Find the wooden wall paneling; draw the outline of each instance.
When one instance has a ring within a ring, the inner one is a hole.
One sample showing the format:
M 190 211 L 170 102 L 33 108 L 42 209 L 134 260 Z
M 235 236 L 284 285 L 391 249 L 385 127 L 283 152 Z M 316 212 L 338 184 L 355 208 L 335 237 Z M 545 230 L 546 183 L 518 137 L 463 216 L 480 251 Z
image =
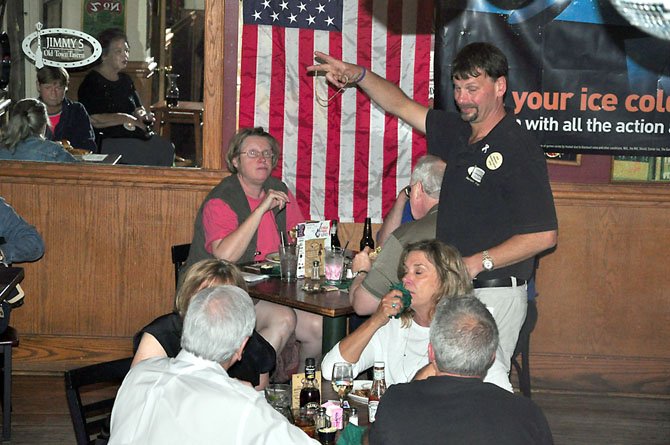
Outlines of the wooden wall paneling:
M 171 245 L 190 241 L 194 215 L 204 196 L 221 179 L 221 173 L 201 172 L 201 178 L 193 178 L 176 169 L 165 173 L 167 183 L 156 182 L 156 177 L 141 178 L 143 168 L 115 166 L 106 168 L 81 166 L 66 179 L 55 167 L 52 175 L 40 165 L 41 178 L 31 177 L 35 163 L 6 163 L 1 171 L 12 175 L 0 179 L 0 192 L 23 216 L 40 230 L 47 246 L 45 256 L 38 262 L 26 265 L 26 304 L 12 313 L 12 322 L 21 332 L 21 351 L 16 352 L 16 370 L 36 372 L 58 371 L 78 365 L 129 355 L 131 348 L 130 338 L 138 329 L 157 316 L 170 310 L 174 293 L 173 270 L 169 250 Z
M 226 168 L 223 158 L 227 142 L 237 126 L 236 115 L 236 97 L 235 93 L 237 61 L 237 43 L 231 49 L 228 26 L 224 26 L 226 16 L 225 12 L 226 8 L 239 7 L 236 2 L 224 2 L 212 0 L 206 0 L 205 32 L 204 47 L 205 55 L 203 101 L 204 105 L 203 128 L 203 147 L 208 148 L 203 150 L 203 166 L 214 169 Z M 230 64 L 234 66 L 235 73 L 230 85 L 234 87 L 224 91 L 225 82 L 230 80 L 229 73 L 231 68 Z M 234 21 L 235 35 L 234 42 L 237 42 L 237 25 Z M 226 60 L 233 61 L 226 65 Z M 230 111 L 232 106 L 233 112 L 232 117 Z
M 670 190 L 657 187 L 644 188 L 607 186 L 597 189 L 565 185 L 558 190 L 567 190 L 570 194 L 555 193 L 559 222 L 559 240 L 556 252 L 542 259 L 538 270 L 539 308 L 539 321 L 532 338 L 533 378 L 539 386 L 560 389 L 665 394 L 670 393 L 670 345 L 666 340 L 670 335 L 670 299 L 665 281 L 668 267 L 655 258 L 663 258 L 670 235 L 670 227 L 667 223 L 670 212 Z

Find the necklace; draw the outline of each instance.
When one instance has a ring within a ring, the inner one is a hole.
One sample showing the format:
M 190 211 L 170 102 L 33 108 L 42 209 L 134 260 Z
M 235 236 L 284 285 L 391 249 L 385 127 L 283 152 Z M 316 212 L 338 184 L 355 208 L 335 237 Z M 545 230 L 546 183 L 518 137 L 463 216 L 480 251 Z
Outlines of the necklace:
M 423 355 L 413 354 L 412 355 L 410 350 L 409 358 L 419 356 L 418 360 L 412 360 L 414 366 L 407 366 L 408 358 L 408 347 L 411 328 L 411 324 L 410 327 L 406 328 L 407 332 L 405 338 L 405 342 L 404 349 L 401 361 L 402 370 L 407 383 L 413 378 L 417 371 L 425 365 L 424 362 L 427 363 L 428 355 L 428 349 L 426 344 L 425 352 Z

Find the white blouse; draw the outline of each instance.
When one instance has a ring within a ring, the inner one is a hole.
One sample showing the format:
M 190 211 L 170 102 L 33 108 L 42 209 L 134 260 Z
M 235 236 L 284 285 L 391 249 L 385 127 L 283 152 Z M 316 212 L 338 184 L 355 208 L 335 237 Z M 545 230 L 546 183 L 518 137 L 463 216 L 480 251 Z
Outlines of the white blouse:
M 429 363 L 428 356 L 429 328 L 421 326 L 414 322 L 407 328 L 401 328 L 401 319 L 391 319 L 388 323 L 377 331 L 363 351 L 358 361 L 354 364 L 354 376 L 373 366 L 375 361 L 385 361 L 385 378 L 387 385 L 409 382 L 420 369 Z M 325 379 L 330 380 L 334 363 L 344 361 L 337 343 L 324 357 L 321 366 L 322 375 Z

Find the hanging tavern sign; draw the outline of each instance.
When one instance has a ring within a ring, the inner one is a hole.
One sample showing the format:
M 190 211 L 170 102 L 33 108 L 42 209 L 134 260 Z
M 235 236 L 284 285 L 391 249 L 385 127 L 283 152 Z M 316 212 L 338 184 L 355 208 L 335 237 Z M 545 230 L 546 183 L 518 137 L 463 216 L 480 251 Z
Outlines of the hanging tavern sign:
M 85 66 L 93 62 L 100 56 L 102 51 L 101 46 L 97 40 L 88 34 L 76 30 L 64 28 L 56 28 L 42 29 L 42 23 L 37 23 L 35 32 L 31 33 L 22 42 L 23 51 L 28 58 L 34 61 L 35 65 L 38 69 L 47 66 L 70 68 Z

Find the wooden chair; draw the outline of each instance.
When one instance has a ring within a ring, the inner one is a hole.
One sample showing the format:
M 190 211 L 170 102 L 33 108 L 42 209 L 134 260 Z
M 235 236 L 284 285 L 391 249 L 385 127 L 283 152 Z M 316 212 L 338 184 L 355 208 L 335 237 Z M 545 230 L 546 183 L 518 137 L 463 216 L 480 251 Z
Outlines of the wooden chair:
M 171 250 L 172 262 L 174 266 L 175 278 L 175 288 L 178 288 L 179 276 L 182 267 L 186 261 L 188 257 L 190 249 L 191 243 L 187 244 L 172 245 Z
M 531 395 L 531 388 L 529 358 L 530 336 L 537 322 L 538 316 L 536 301 L 533 299 L 528 301 L 527 313 L 526 318 L 522 326 L 516 346 L 512 357 L 511 364 L 516 371 L 518 377 L 519 387 L 522 394 L 530 399 Z
M 104 440 L 109 434 L 109 421 L 117 390 L 130 368 L 132 357 L 86 366 L 64 372 L 67 401 L 76 438 L 77 445 L 91 445 L 99 438 Z
M 2 366 L 3 379 L 2 380 L 2 395 L 3 417 L 3 422 L 2 441 L 9 441 L 11 437 L 11 413 L 12 407 L 11 403 L 12 381 L 12 348 L 18 346 L 19 342 L 18 334 L 15 328 L 8 326 L 4 333 L 0 334 L 0 345 L 4 358 Z

